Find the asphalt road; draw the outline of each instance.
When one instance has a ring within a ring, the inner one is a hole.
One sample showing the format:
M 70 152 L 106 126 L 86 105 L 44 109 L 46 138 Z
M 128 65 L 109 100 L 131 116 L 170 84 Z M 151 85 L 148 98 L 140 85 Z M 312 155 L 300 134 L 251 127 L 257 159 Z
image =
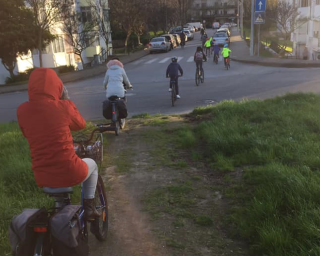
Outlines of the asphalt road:
M 231 62 L 231 69 L 226 71 L 221 60 L 217 66 L 211 59 L 204 64 L 205 82 L 198 87 L 195 84 L 195 64 L 192 59 L 197 46 L 201 44 L 199 31 L 194 40 L 187 43 L 185 49 L 177 48 L 168 53 L 158 53 L 149 55 L 124 66 L 130 80 L 135 89 L 128 92 L 128 107 L 130 115 L 135 115 L 141 113 L 158 114 L 178 114 L 190 112 L 196 107 L 215 103 L 223 100 L 260 99 L 270 98 L 290 92 L 320 92 L 320 68 L 296 69 L 278 68 L 248 65 L 241 63 Z M 103 75 L 92 78 L 67 84 L 70 96 L 86 120 L 102 119 L 102 103 L 105 99 L 105 93 L 102 86 Z M 184 76 L 179 79 L 181 99 L 177 101 L 175 107 L 171 107 L 170 95 L 168 91 L 169 81 L 165 76 L 165 72 L 172 56 L 179 56 L 179 62 L 184 71 Z M 16 110 L 19 105 L 28 99 L 28 95 L 25 91 L 0 95 L 0 123 L 16 120 Z M 209 31 L 210 36 L 214 31 Z

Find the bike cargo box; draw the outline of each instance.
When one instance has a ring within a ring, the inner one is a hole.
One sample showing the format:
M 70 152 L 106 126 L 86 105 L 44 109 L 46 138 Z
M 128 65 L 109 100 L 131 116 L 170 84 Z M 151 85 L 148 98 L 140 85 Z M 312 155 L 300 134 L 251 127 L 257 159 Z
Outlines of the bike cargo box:
M 33 229 L 38 226 L 41 227 L 48 227 L 48 214 L 45 208 L 40 209 L 24 209 L 21 214 L 14 217 L 10 225 L 9 230 L 9 239 L 13 256 L 33 256 L 35 248 L 37 238 L 37 234 Z
M 125 118 L 128 116 L 127 107 L 125 101 L 121 99 L 120 99 L 116 101 L 116 107 L 118 110 L 118 118 L 121 119 Z M 103 116 L 107 119 L 112 119 L 112 104 L 110 100 L 105 100 L 103 103 Z
M 79 217 L 79 213 L 81 209 L 81 205 L 66 205 L 63 209 L 58 212 L 51 218 L 50 223 L 50 227 L 52 238 L 52 242 L 53 256 L 85 256 L 89 255 L 88 237 L 86 231 L 81 226 L 81 222 Z

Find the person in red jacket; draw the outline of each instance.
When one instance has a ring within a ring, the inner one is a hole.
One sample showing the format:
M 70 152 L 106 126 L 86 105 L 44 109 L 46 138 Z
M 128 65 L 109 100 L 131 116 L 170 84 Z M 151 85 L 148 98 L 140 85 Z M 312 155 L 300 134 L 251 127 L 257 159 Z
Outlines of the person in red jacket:
M 84 204 L 85 216 L 87 220 L 92 220 L 99 216 L 94 203 L 95 191 L 98 175 L 98 167 L 94 160 L 88 158 L 80 159 L 75 153 L 71 131 L 76 131 L 85 128 L 86 123 L 73 102 L 68 98 L 66 90 L 61 81 L 54 70 L 46 68 L 38 68 L 31 73 L 28 86 L 29 101 L 22 104 L 18 107 L 17 113 L 18 121 L 21 131 L 28 141 L 31 154 L 32 164 L 32 168 L 36 182 L 39 187 L 49 187 L 53 188 L 70 187 L 82 183 L 84 195 Z

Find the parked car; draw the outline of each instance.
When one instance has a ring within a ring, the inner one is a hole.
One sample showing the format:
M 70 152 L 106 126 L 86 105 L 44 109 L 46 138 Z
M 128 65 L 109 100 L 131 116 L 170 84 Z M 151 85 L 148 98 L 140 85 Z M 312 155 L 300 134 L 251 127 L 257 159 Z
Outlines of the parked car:
M 218 29 L 216 33 L 223 32 L 227 33 L 230 38 L 231 34 L 231 33 L 229 29 L 227 28 L 222 28 Z
M 215 33 L 213 37 L 213 41 L 214 43 L 219 45 L 220 46 L 226 44 L 230 44 L 230 39 L 227 33 L 225 32 L 218 32 L 220 33 Z
M 189 32 L 195 33 L 195 30 L 193 26 L 189 25 L 185 25 L 183 28 L 185 31 L 185 29 L 191 31 Z
M 167 52 L 171 50 L 171 44 L 166 37 L 155 37 L 157 38 L 153 38 L 150 42 L 150 53 L 162 51 Z
M 203 25 L 199 22 L 188 22 L 187 25 L 194 26 L 196 29 L 196 31 L 202 30 L 200 29 L 203 28 Z
M 187 35 L 188 41 L 191 40 L 195 39 L 194 38 L 194 34 L 189 31 L 191 30 L 185 30 L 184 28 L 183 32 Z
M 235 23 L 231 23 L 231 27 L 237 27 L 237 24 Z
M 228 26 L 228 28 L 231 28 L 231 23 L 226 23 L 222 24 Z
M 173 49 L 177 47 L 177 44 L 175 39 L 173 35 L 171 34 L 163 34 L 165 35 L 161 35 L 160 37 L 164 37 L 167 38 L 171 45 L 171 49 Z
M 173 35 L 175 38 L 175 39 L 178 47 L 181 43 L 181 39 L 180 34 L 173 34 Z
M 212 28 L 215 29 L 219 29 L 220 27 L 220 23 L 219 22 L 215 22 L 212 24 Z

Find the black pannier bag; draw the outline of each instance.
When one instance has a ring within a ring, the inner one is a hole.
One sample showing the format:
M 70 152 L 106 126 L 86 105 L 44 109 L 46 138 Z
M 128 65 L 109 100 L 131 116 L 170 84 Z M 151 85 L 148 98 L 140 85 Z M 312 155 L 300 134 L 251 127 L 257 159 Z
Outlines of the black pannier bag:
M 88 256 L 89 254 L 88 238 L 86 233 L 81 229 L 81 225 L 80 221 L 79 214 L 81 207 L 80 205 L 67 205 L 52 217 L 50 221 L 50 227 L 52 242 L 53 256 Z
M 36 241 L 37 239 L 37 233 L 33 231 L 34 226 L 48 226 L 48 214 L 45 208 L 40 209 L 24 209 L 22 213 L 14 217 L 10 225 L 9 230 L 9 238 L 13 256 L 33 256 L 34 254 Z
M 119 119 L 122 119 L 127 117 L 128 116 L 127 107 L 125 101 L 121 99 L 120 99 L 116 101 L 116 108 L 118 109 Z M 112 119 L 112 105 L 110 100 L 105 100 L 103 103 L 103 116 L 107 119 Z

